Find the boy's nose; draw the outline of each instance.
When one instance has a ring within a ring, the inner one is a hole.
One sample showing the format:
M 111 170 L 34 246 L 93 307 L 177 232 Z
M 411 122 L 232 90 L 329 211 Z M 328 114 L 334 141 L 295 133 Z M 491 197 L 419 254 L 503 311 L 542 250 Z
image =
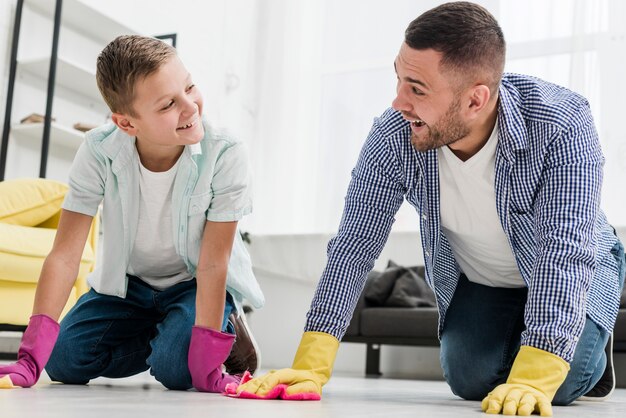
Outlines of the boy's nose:
M 198 106 L 195 102 L 195 101 L 187 99 L 186 101 L 185 99 L 183 110 L 183 114 L 187 115 L 195 113 L 198 108 Z

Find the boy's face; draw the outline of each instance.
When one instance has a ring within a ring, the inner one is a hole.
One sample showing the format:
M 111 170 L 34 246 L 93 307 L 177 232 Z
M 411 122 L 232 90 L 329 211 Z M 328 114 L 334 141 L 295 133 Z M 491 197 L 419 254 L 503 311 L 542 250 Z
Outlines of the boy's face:
M 193 83 L 190 75 L 178 57 L 174 56 L 168 60 L 154 73 L 136 83 L 133 106 L 136 116 L 114 113 L 111 117 L 118 127 L 130 135 L 137 138 L 138 145 L 146 145 L 162 147 L 161 151 L 167 151 L 166 147 L 171 147 L 173 152 L 179 150 L 180 146 L 197 143 L 202 140 L 204 133 L 201 117 L 203 103 L 201 93 Z

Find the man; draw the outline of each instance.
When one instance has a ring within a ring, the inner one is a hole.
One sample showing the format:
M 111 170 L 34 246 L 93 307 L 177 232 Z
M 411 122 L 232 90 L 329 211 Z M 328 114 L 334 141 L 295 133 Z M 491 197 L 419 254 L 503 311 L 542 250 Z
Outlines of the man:
M 421 15 L 410 24 L 394 64 L 397 75 L 397 96 L 391 108 L 375 121 L 353 173 L 338 234 L 328 244 L 328 262 L 311 305 L 304 334 L 291 369 L 283 369 L 245 383 L 236 389 L 240 397 L 320 398 L 322 385 L 329 379 L 339 342 L 345 331 L 367 275 L 381 251 L 404 198 L 419 212 L 427 281 L 435 292 L 440 316 L 441 361 L 445 378 L 454 393 L 467 400 L 482 400 L 482 409 L 488 413 L 551 415 L 551 404 L 566 405 L 583 396 L 603 399 L 614 387 L 610 355 L 610 337 L 619 305 L 619 295 L 624 275 L 624 249 L 599 207 L 604 159 L 587 101 L 576 93 L 532 77 L 503 73 L 506 43 L 496 19 L 481 6 L 465 2 L 443 4 Z

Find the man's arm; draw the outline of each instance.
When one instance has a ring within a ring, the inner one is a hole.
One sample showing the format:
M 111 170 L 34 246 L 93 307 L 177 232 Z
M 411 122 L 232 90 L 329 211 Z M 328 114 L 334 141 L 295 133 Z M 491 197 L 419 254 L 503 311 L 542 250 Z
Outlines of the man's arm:
M 603 159 L 596 131 L 588 107 L 584 105 L 571 126 L 547 144 L 541 187 L 536 196 L 534 212 L 536 248 L 537 252 L 530 281 L 525 313 L 526 330 L 522 334 L 521 346 L 506 382 L 498 386 L 482 400 L 482 408 L 486 413 L 512 415 L 529 415 L 534 411 L 544 416 L 552 416 L 551 403 L 557 391 L 567 377 L 578 339 L 584 327 L 586 298 L 595 266 L 597 247 L 595 228 L 599 209 Z
M 533 268 L 525 316 L 526 331 L 522 335 L 522 344 L 532 346 L 555 354 L 568 362 L 572 360 L 577 340 L 583 330 L 585 319 L 585 302 L 594 271 L 597 252 L 596 223 L 598 216 L 602 183 L 603 158 L 596 130 L 586 107 L 578 118 L 584 121 L 571 127 L 549 146 L 543 177 L 543 185 L 536 196 L 534 216 L 537 245 L 537 254 Z

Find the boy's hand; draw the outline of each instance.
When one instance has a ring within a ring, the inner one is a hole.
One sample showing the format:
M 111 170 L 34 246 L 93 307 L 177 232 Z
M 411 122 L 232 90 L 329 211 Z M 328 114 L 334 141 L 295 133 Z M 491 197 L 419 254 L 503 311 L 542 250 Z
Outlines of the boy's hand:
M 188 365 L 190 373 L 192 377 L 192 384 L 198 391 L 218 393 L 224 392 L 226 385 L 231 384 L 238 385 L 241 378 L 237 376 L 232 376 L 222 372 L 222 364 L 227 359 L 232 347 L 236 335 L 216 331 L 212 329 L 195 326 L 192 329 L 192 335 L 188 355 Z
M 40 314 L 31 316 L 28 326 L 23 336 L 18 352 L 18 362 L 5 366 L 0 366 L 0 388 L 29 387 L 33 386 L 38 380 L 49 358 L 59 333 L 59 324 L 47 315 Z

